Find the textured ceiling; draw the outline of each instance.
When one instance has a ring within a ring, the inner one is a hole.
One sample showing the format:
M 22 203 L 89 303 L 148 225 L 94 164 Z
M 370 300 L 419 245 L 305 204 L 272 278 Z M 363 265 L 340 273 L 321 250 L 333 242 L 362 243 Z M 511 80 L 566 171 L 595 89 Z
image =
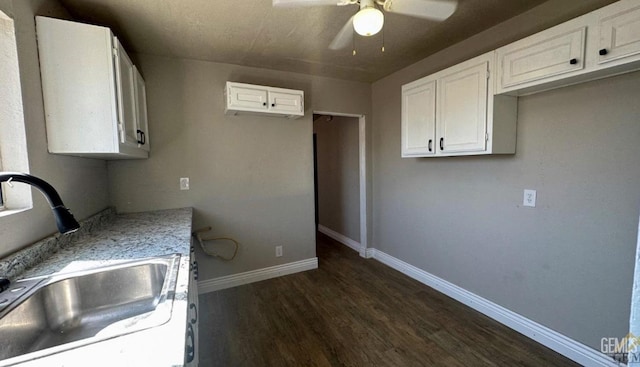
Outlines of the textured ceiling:
M 295 8 L 273 8 L 270 0 L 60 0 L 77 20 L 108 26 L 122 39 L 125 47 L 133 52 L 183 58 L 205 60 L 370 82 L 377 80 L 449 46 L 544 2 L 546 0 L 459 0 L 458 10 L 448 19 L 441 23 L 395 14 L 385 13 L 384 37 L 385 53 L 380 52 L 383 39 L 382 32 L 372 37 L 355 37 L 357 53 L 354 57 L 350 48 L 337 51 L 329 50 L 328 46 L 344 24 L 358 9 L 356 5 Z

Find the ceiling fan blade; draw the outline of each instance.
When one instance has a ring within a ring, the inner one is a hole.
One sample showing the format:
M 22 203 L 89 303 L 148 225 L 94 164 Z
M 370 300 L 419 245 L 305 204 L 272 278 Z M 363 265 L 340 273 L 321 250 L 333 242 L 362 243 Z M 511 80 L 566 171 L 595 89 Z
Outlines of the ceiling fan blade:
M 384 5 L 384 10 L 395 13 L 432 20 L 441 21 L 445 20 L 453 14 L 457 7 L 457 0 L 387 0 Z
M 354 15 L 349 19 L 336 36 L 333 40 L 329 46 L 329 49 L 333 50 L 337 50 L 345 48 L 350 45 L 353 41 L 353 35 L 354 31 L 353 24 Z
M 337 5 L 342 2 L 339 0 L 272 0 L 273 7 L 301 7 L 312 6 L 333 5 Z

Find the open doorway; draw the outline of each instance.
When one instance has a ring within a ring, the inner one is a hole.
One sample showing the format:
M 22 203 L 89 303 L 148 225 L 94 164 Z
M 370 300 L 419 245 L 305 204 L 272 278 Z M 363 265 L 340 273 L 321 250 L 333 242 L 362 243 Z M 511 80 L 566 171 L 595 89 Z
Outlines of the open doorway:
M 365 128 L 365 116 L 353 115 L 346 115 L 322 112 L 315 112 L 313 120 L 315 204 L 316 210 L 316 226 L 318 231 L 356 250 L 364 257 L 366 253 L 366 209 Z

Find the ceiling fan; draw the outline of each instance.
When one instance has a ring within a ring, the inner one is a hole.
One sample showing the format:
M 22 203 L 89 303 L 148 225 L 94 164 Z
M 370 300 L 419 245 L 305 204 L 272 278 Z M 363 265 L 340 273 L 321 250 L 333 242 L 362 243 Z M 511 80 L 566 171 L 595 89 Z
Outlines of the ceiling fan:
M 376 34 L 382 29 L 384 22 L 384 16 L 379 7 L 388 12 L 437 21 L 443 21 L 449 17 L 455 12 L 457 5 L 457 0 L 272 0 L 273 7 L 298 7 L 328 5 L 344 6 L 349 5 L 359 5 L 360 9 L 355 15 L 350 18 L 333 40 L 329 46 L 333 51 L 345 48 L 352 43 L 353 31 L 363 36 L 371 36 Z

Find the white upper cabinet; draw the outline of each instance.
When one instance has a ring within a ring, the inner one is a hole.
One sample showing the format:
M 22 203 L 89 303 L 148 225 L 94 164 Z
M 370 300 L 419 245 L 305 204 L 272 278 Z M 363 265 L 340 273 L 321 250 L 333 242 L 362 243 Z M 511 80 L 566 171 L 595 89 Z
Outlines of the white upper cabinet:
M 127 54 L 108 28 L 38 16 L 36 20 L 38 44 L 46 122 L 48 147 L 50 153 L 62 154 L 105 159 L 148 158 L 148 151 L 141 147 L 139 130 L 146 129 L 146 95 L 137 91 L 140 77 Z M 144 107 L 144 128 L 140 127 L 140 115 Z
M 517 98 L 509 96 L 495 96 L 491 74 L 494 65 L 495 53 L 490 52 L 403 86 L 402 91 L 402 131 L 401 135 L 402 157 L 429 157 L 515 153 L 517 106 Z
M 402 157 L 421 156 L 435 155 L 435 135 L 436 81 L 427 79 L 425 80 L 420 80 L 402 87 L 402 118 L 401 123 L 402 127 Z
M 225 114 L 234 114 L 246 112 L 291 118 L 298 118 L 304 115 L 304 91 L 286 89 L 232 82 L 227 82 L 225 86 Z
M 500 48 L 497 51 L 499 77 L 497 81 L 497 94 L 524 95 L 640 69 L 640 2 L 636 0 L 622 0 Z
M 566 74 L 582 70 L 585 66 L 585 54 L 587 29 L 584 19 L 577 19 L 503 47 L 497 50 L 499 83 L 497 92 L 501 93 L 516 88 L 520 88 L 528 83 L 546 79 L 561 78 Z
M 598 16 L 598 21 L 597 26 L 599 31 L 597 35 L 598 46 L 597 47 L 597 61 L 599 65 L 607 66 L 607 64 L 624 63 L 640 60 L 640 2 L 636 0 L 629 1 L 621 1 L 604 8 L 597 12 Z

